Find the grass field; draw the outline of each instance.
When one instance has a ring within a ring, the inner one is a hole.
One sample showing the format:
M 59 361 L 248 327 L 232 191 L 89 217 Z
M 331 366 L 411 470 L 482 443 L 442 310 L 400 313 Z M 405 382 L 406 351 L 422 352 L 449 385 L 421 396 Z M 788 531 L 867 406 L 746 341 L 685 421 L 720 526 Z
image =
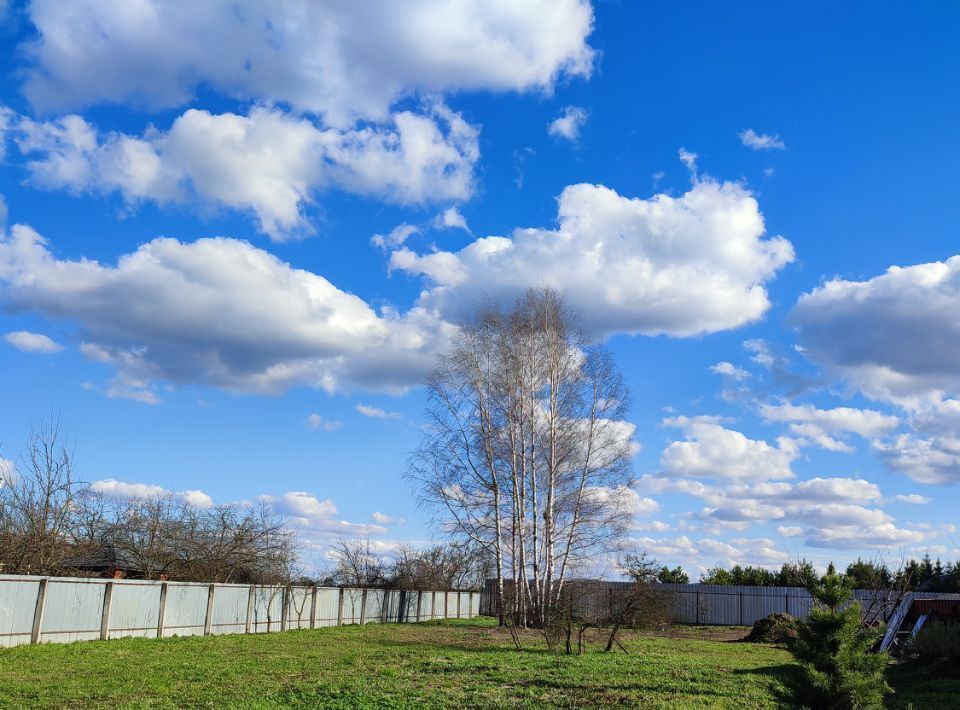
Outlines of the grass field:
M 187 637 L 160 641 L 129 639 L 0 650 L 0 704 L 4 707 L 243 707 L 247 708 L 598 707 L 702 708 L 707 707 L 768 708 L 790 706 L 787 680 L 797 671 L 786 651 L 775 647 L 735 642 L 743 630 L 680 628 L 662 636 L 651 632 L 624 633 L 624 644 L 630 653 L 601 654 L 595 645 L 586 656 L 557 657 L 546 652 L 541 638 L 530 632 L 524 653 L 513 652 L 509 638 L 487 618 L 412 625 L 367 625 L 253 636 Z M 900 678 L 896 706 L 947 707 L 960 695 L 960 686 L 930 677 L 907 688 Z

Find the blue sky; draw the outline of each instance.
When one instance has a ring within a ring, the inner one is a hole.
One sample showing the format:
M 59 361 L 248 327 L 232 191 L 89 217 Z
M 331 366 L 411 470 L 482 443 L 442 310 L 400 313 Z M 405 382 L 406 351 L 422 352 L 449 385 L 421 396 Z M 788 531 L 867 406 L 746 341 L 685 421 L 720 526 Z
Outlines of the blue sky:
M 154 486 L 222 501 L 267 498 L 294 519 L 315 562 L 338 534 L 370 533 L 382 546 L 429 540 L 430 530 L 401 474 L 418 438 L 424 399 L 418 384 L 459 316 L 480 296 L 507 301 L 524 287 L 548 284 L 568 292 L 590 331 L 606 339 L 631 385 L 637 444 L 635 544 L 665 562 L 698 571 L 718 563 L 776 565 L 798 556 L 842 562 L 861 556 L 957 555 L 956 496 L 960 475 L 960 262 L 956 255 L 960 10 L 948 3 L 906 4 L 633 3 L 440 3 L 426 0 L 310 10 L 307 3 L 281 10 L 256 3 L 212 2 L 186 12 L 164 3 L 1 3 L 0 187 L 7 213 L 0 243 L 0 360 L 5 396 L 0 412 L 0 454 L 14 460 L 33 422 L 57 410 L 76 443 L 78 475 L 119 496 Z

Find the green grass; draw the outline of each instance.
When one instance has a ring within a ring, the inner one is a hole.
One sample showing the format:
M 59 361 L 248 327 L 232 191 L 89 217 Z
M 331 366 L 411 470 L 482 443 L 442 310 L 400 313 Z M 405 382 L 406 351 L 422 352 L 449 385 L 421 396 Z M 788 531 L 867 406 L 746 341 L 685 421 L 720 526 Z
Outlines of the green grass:
M 366 625 L 252 636 L 188 637 L 158 641 L 135 639 L 17 648 L 0 651 L 0 707 L 242 707 L 246 708 L 599 707 L 699 708 L 710 707 L 769 708 L 789 706 L 787 681 L 797 671 L 787 652 L 779 648 L 729 641 L 743 630 L 681 628 L 666 635 L 626 632 L 622 638 L 629 653 L 601 654 L 595 640 L 585 657 L 552 656 L 534 632 L 527 633 L 524 652 L 515 652 L 507 635 L 486 618 L 413 625 Z M 935 684 L 922 688 L 913 701 L 917 707 L 938 707 Z M 896 701 L 910 702 L 911 697 L 900 692 Z M 955 687 L 949 699 L 957 698 L 960 687 Z

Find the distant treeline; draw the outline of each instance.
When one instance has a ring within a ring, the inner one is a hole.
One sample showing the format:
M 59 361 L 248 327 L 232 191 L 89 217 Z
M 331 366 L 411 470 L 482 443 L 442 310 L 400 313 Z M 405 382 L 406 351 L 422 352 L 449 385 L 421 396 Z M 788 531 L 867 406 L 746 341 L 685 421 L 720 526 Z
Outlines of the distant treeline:
M 859 559 L 848 566 L 842 575 L 854 589 L 885 589 L 894 588 L 909 591 L 953 592 L 960 593 L 960 562 L 944 563 L 925 554 L 921 560 L 911 559 L 896 569 L 892 569 L 884 562 Z M 778 572 L 761 567 L 736 565 L 731 568 L 715 567 L 704 573 L 699 581 L 705 584 L 721 585 L 810 587 L 822 579 L 810 562 L 805 560 L 798 563 L 785 563 Z M 690 583 L 689 575 L 679 566 L 674 568 L 662 567 L 657 578 L 662 583 Z

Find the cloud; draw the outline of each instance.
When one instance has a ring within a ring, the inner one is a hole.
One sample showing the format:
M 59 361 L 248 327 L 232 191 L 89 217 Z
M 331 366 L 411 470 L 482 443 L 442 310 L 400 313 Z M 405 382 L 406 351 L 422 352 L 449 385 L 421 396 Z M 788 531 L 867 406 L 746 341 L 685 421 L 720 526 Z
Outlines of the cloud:
M 332 536 L 340 535 L 357 536 L 386 534 L 389 530 L 382 525 L 355 523 L 340 519 L 337 508 L 331 499 L 321 500 L 309 492 L 298 491 L 285 493 L 281 496 L 261 495 L 258 500 L 269 505 L 280 514 L 286 516 L 294 526 L 310 539 L 328 539 Z
M 394 248 L 401 245 L 412 235 L 419 232 L 419 229 L 413 225 L 404 223 L 397 226 L 386 235 L 376 234 L 371 239 L 371 243 L 383 249 Z
M 16 121 L 16 113 L 8 107 L 0 106 L 0 162 L 6 157 L 7 138 L 7 132 Z M 1 16 L 3 11 L 0 11 Z
M 116 385 L 147 393 L 152 381 L 162 380 L 172 384 L 203 384 L 234 392 L 279 393 L 294 387 L 311 387 L 331 392 L 354 388 L 396 392 L 420 382 L 454 329 L 419 307 L 401 315 L 386 306 L 377 311 L 356 296 L 340 290 L 318 274 L 295 268 L 246 242 L 217 237 L 186 244 L 170 238 L 154 239 L 110 265 L 91 260 L 61 260 L 53 255 L 42 237 L 27 226 L 17 225 L 0 242 L 0 296 L 8 307 L 76 324 L 83 354 L 93 360 L 112 365 L 121 375 Z
M 922 496 L 918 494 L 907 494 L 903 495 L 899 495 L 895 496 L 895 500 L 909 504 L 916 505 L 923 505 L 928 504 L 932 501 L 930 498 Z
M 810 546 L 834 549 L 855 549 L 867 547 L 883 547 L 900 546 L 922 542 L 929 536 L 921 531 L 897 528 L 893 523 L 882 523 L 876 525 L 835 527 L 835 528 L 810 529 L 806 542 Z
M 356 411 L 366 417 L 380 419 L 388 419 L 397 420 L 402 419 L 403 415 L 401 413 L 388 411 L 372 406 L 361 404 L 356 404 Z
M 789 422 L 791 432 L 799 444 L 804 445 L 811 444 L 830 451 L 851 452 L 855 449 L 840 438 L 845 434 L 854 433 L 865 438 L 874 438 L 886 435 L 901 424 L 897 417 L 872 410 L 841 407 L 826 410 L 817 408 L 810 404 L 793 405 L 787 402 L 777 405 L 764 404 L 760 406 L 760 415 L 768 422 Z
M 708 505 L 696 517 L 708 522 L 717 523 L 718 530 L 725 528 L 741 530 L 755 524 L 778 522 L 778 534 L 787 537 L 804 537 L 808 546 L 834 549 L 871 548 L 918 541 L 927 537 L 923 531 L 896 527 L 894 518 L 879 508 L 867 508 L 864 503 L 882 504 L 884 500 L 880 490 L 874 483 L 862 479 L 817 477 L 800 482 L 759 482 L 735 481 L 719 486 L 711 486 L 698 481 L 660 476 L 643 476 L 639 483 L 640 490 L 650 493 L 683 493 L 703 500 Z
M 482 90 L 549 92 L 558 76 L 590 76 L 595 54 L 586 43 L 594 22 L 588 0 L 534 0 L 520 4 L 502 0 L 481 3 L 425 0 L 322 4 L 301 0 L 282 3 L 262 3 L 251 0 L 213 0 L 188 7 L 151 0 L 135 3 L 108 4 L 95 0 L 64 3 L 53 0 L 35 0 L 28 9 L 37 36 L 20 47 L 29 62 L 24 90 L 31 103 L 45 111 L 118 101 L 153 108 L 182 106 L 190 102 L 198 88 L 210 88 L 236 99 L 288 104 L 298 110 L 322 114 L 327 123 L 342 125 L 360 119 L 382 120 L 394 101 L 409 95 Z
M 39 353 L 44 353 L 46 354 L 60 352 L 62 347 L 46 335 L 24 331 L 17 331 L 8 333 L 4 336 L 4 340 L 12 346 L 24 352 Z
M 186 502 L 196 507 L 207 508 L 213 506 L 213 499 L 201 490 L 189 490 L 177 492 L 172 492 L 160 485 L 131 482 L 125 482 L 114 479 L 105 479 L 92 482 L 89 487 L 93 491 L 102 495 L 119 499 L 143 499 L 171 495 L 182 498 Z
M 436 217 L 433 221 L 434 226 L 442 228 L 459 228 L 471 234 L 471 231 L 464 216 L 459 211 L 456 207 L 450 207 Z
M 925 404 L 909 414 L 910 432 L 874 442 L 874 447 L 890 468 L 906 474 L 914 480 L 925 483 L 940 484 L 960 483 L 960 400 L 948 399 L 930 404 Z
M 399 518 L 387 515 L 376 510 L 371 516 L 375 522 L 384 525 L 402 525 L 406 521 L 402 518 Z
M 685 535 L 660 538 L 642 537 L 632 540 L 636 545 L 656 558 L 666 562 L 683 562 L 686 567 L 699 565 L 704 568 L 717 565 L 728 568 L 734 565 L 774 566 L 778 567 L 789 560 L 789 555 L 776 547 L 776 542 L 768 538 L 735 538 L 730 543 L 710 538 L 703 538 L 695 541 Z
M 632 518 L 647 516 L 659 511 L 662 506 L 653 498 L 641 496 L 633 488 L 626 486 L 615 487 L 593 486 L 586 491 L 586 497 L 595 503 L 604 505 L 611 504 Z
M 763 481 L 795 477 L 790 465 L 798 454 L 796 447 L 789 440 L 782 440 L 774 447 L 763 441 L 750 439 L 740 432 L 724 428 L 715 418 L 679 416 L 665 420 L 665 425 L 682 429 L 687 441 L 675 441 L 668 445 L 661 456 L 660 462 L 664 472 L 672 476 L 687 478 L 707 477 L 717 479 Z
M 755 151 L 774 150 L 782 150 L 787 148 L 778 135 L 760 134 L 756 133 L 753 129 L 746 129 L 738 134 L 743 145 Z
M 850 281 L 836 278 L 801 296 L 790 317 L 808 357 L 835 375 L 847 381 L 871 398 L 894 401 L 912 407 L 939 400 L 947 393 L 960 392 L 960 320 L 955 316 L 960 310 L 960 255 L 942 261 L 906 267 L 891 266 L 886 273 L 864 281 Z
M 759 320 L 771 305 L 764 284 L 793 259 L 793 246 L 781 237 L 764 238 L 764 222 L 755 198 L 739 184 L 698 179 L 688 192 L 678 197 L 661 194 L 645 200 L 624 197 L 603 186 L 583 184 L 566 187 L 559 198 L 558 229 L 516 229 L 511 237 L 493 236 L 477 239 L 458 252 L 437 251 L 420 255 L 404 247 L 391 254 L 390 269 L 424 276 L 431 286 L 418 301 L 422 307 L 440 312 L 447 320 L 458 321 L 483 297 L 509 302 L 529 287 L 550 286 L 564 291 L 572 307 L 581 313 L 584 327 L 595 334 L 621 333 L 687 336 L 718 332 Z
M 548 124 L 548 134 L 554 137 L 564 139 L 573 143 L 578 143 L 581 131 L 588 119 L 588 113 L 584 108 L 576 106 L 566 106 L 560 115 Z
M 711 372 L 740 381 L 744 380 L 750 377 L 750 373 L 742 368 L 738 367 L 727 361 L 722 361 L 710 367 Z
M 318 193 L 336 189 L 400 204 L 469 199 L 474 189 L 474 166 L 479 158 L 478 131 L 440 103 L 434 103 L 422 115 L 405 110 L 391 115 L 389 125 L 349 129 L 319 128 L 309 119 L 295 117 L 276 108 L 255 107 L 246 115 L 189 109 L 164 132 L 151 127 L 140 137 L 115 132 L 103 135 L 82 117 L 73 115 L 47 122 L 20 119 L 14 132 L 20 151 L 31 158 L 27 163 L 31 184 L 44 189 L 66 189 L 76 193 L 106 194 L 118 191 L 130 206 L 146 199 L 162 205 L 192 203 L 233 209 L 253 214 L 261 231 L 278 240 L 309 234 L 313 229 L 304 211 Z
M 316 413 L 312 413 L 307 418 L 307 425 L 310 429 L 330 432 L 335 431 L 342 427 L 342 421 L 333 421 L 325 419 L 320 415 Z

